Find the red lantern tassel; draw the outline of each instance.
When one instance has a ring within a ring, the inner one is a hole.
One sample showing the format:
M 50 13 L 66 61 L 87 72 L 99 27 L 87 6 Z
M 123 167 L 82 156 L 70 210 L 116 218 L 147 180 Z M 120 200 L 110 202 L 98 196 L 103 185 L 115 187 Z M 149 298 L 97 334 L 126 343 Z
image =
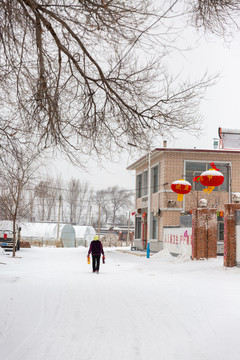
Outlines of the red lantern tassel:
M 208 186 L 207 188 L 203 189 L 203 192 L 206 193 L 211 193 L 215 187 L 216 186 Z
M 178 194 L 177 201 L 183 201 L 183 195 L 185 194 Z

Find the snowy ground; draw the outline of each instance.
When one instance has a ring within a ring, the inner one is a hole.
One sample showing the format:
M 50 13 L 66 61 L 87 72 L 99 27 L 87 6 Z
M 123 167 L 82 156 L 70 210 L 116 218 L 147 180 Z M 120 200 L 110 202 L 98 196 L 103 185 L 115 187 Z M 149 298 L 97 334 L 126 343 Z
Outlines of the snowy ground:
M 221 258 L 205 261 L 180 261 L 163 252 L 155 255 L 148 259 L 120 252 L 115 249 L 106 249 L 106 264 L 101 264 L 101 274 L 93 274 L 86 260 L 87 249 L 81 248 L 73 249 L 49 248 L 32 248 L 19 251 L 16 258 L 0 255 L 0 360 L 7 360 L 216 360 L 239 359 L 240 353 L 239 337 L 240 331 L 240 268 L 224 269 Z

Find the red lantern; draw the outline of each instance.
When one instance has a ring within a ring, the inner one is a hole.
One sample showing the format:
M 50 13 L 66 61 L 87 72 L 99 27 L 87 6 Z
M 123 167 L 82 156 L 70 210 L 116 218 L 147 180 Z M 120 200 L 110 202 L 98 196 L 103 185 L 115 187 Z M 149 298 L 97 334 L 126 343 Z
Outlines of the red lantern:
M 171 185 L 171 188 L 174 192 L 178 194 L 177 202 L 178 201 L 183 201 L 183 195 L 189 193 L 191 190 L 191 184 L 187 181 L 183 179 L 179 179 L 181 180 L 174 181 Z
M 200 176 L 200 181 L 202 185 L 207 186 L 207 189 L 202 190 L 205 192 L 206 192 L 210 193 L 215 187 L 216 186 L 220 186 L 224 181 L 224 177 L 222 173 L 221 172 L 214 169 L 210 169 L 210 170 L 203 172 Z

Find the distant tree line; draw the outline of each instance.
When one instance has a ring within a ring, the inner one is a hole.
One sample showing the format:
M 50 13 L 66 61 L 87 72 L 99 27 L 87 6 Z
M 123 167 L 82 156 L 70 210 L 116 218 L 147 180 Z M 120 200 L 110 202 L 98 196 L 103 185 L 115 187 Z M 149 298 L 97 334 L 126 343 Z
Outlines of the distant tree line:
M 100 221 L 101 225 L 108 223 L 113 225 L 120 224 L 126 224 L 128 218 L 127 213 L 133 209 L 134 205 L 134 201 L 133 191 L 127 190 L 118 186 L 113 186 L 106 189 L 95 191 L 90 184 L 73 178 L 67 182 L 59 178 L 54 178 L 50 177 L 45 180 L 38 181 L 37 185 L 33 185 L 33 180 L 29 178 L 22 182 L 22 178 L 12 172 L 7 182 L 5 177 L 5 184 L 1 184 L 0 191 L 0 218 L 4 220 L 8 219 L 17 221 L 26 221 L 57 222 L 59 207 L 60 205 L 60 221 L 80 225 L 87 225 L 98 226 L 99 208 L 100 205 Z M 21 195 L 20 197 L 17 190 L 21 188 Z

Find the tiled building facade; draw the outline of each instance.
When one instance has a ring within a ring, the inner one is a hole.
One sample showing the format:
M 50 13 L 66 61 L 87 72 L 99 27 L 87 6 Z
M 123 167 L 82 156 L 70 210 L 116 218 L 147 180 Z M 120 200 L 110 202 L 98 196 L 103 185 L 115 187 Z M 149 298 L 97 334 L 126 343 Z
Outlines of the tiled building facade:
M 240 151 L 234 150 L 222 150 L 179 149 L 167 148 L 166 147 L 154 149 L 151 153 L 151 159 L 150 163 L 151 171 L 151 200 L 150 245 L 151 251 L 158 251 L 162 249 L 163 243 L 163 230 L 164 226 L 175 226 L 179 225 L 180 214 L 189 212 L 198 207 L 199 200 L 203 198 L 207 200 L 209 208 L 213 208 L 220 212 L 224 210 L 224 204 L 231 202 L 232 198 L 232 194 L 240 192 Z M 135 246 L 140 249 L 145 249 L 147 240 L 148 179 L 148 157 L 144 156 L 128 167 L 128 170 L 135 170 L 136 174 L 136 207 L 137 211 L 135 217 Z M 205 193 L 200 182 L 193 182 L 193 178 L 200 175 L 204 171 L 210 169 L 212 161 L 224 176 L 224 182 L 221 186 L 217 187 L 210 193 Z M 185 195 L 183 201 L 177 201 L 177 194 L 171 190 L 171 185 L 175 180 L 184 179 L 188 181 L 192 184 L 192 190 L 189 194 Z M 223 240 L 223 219 L 219 218 L 218 229 L 220 240 Z

